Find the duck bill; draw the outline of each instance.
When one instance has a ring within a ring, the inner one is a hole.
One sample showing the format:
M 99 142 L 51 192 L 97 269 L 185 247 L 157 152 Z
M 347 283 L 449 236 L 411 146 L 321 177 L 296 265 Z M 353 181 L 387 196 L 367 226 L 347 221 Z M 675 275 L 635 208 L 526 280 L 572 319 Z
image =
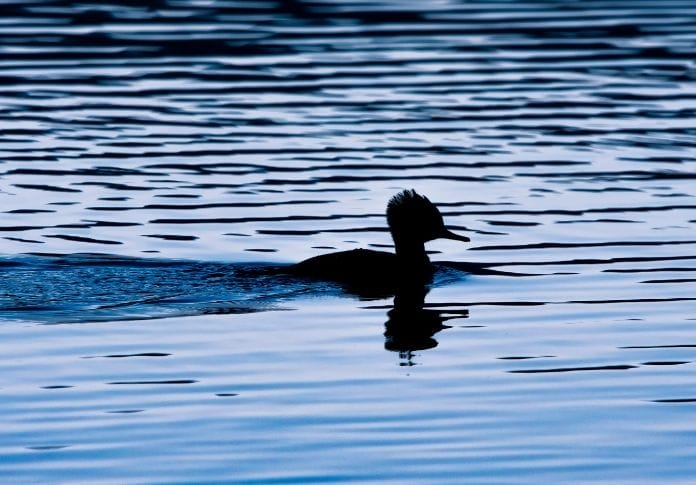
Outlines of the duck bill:
M 470 240 L 471 239 L 465 236 L 456 234 L 446 229 L 444 229 L 442 235 L 441 233 L 440 238 L 442 238 L 460 241 L 465 242 L 469 242 Z

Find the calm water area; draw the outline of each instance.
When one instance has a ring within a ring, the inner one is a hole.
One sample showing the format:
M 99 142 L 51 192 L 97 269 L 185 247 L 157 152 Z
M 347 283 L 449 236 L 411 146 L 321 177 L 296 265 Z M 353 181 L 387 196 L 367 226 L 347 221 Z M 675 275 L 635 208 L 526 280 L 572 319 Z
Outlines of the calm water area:
M 177 0 L 129 1 L 0 0 L 0 483 L 449 483 L 458 484 L 695 483 L 696 469 L 696 2 L 690 0 L 634 1 Z M 472 239 L 470 243 L 440 240 L 428 244 L 432 259 L 460 269 L 439 271 L 422 303 L 405 316 L 418 324 L 407 329 L 395 318 L 394 295 L 360 296 L 337 284 L 279 275 L 277 269 L 319 254 L 356 248 L 393 249 L 384 214 L 389 197 L 410 187 L 429 197 L 440 209 L 449 228 Z

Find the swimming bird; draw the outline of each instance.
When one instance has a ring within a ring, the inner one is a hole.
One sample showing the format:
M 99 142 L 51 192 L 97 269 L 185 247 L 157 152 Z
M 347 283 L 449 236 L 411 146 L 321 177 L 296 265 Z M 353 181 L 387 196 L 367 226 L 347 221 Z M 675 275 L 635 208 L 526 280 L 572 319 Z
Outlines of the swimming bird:
M 428 198 L 411 189 L 402 191 L 391 198 L 387 206 L 386 215 L 387 221 L 395 247 L 395 253 L 365 249 L 358 249 L 332 253 L 309 258 L 290 267 L 290 273 L 318 279 L 335 281 L 347 285 L 350 291 L 360 294 L 378 293 L 387 294 L 392 293 L 405 285 L 425 285 L 432 280 L 434 269 L 425 250 L 425 242 L 442 238 L 466 242 L 471 241 L 468 237 L 456 234 L 446 228 L 441 213 Z

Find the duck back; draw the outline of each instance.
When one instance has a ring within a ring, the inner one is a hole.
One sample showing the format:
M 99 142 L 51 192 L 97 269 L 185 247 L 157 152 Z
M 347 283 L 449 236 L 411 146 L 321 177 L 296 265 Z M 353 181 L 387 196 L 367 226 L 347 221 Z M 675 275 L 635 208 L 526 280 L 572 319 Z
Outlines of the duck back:
M 426 274 L 413 275 L 413 268 L 407 268 L 395 254 L 387 252 L 364 249 L 356 249 L 317 256 L 303 261 L 290 267 L 290 272 L 296 275 L 342 283 L 350 287 L 352 291 L 392 294 L 406 280 L 416 278 L 420 284 L 427 283 L 433 274 L 429 267 Z

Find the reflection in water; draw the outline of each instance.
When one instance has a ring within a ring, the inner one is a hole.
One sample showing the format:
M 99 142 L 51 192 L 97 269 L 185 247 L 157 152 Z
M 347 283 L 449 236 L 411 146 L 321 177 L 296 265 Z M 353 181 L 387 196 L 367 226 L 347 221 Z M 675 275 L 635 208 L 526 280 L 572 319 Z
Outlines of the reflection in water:
M 454 316 L 444 316 L 444 311 L 424 308 L 424 300 L 429 290 L 426 286 L 415 284 L 408 284 L 401 287 L 394 297 L 393 307 L 388 313 L 388 319 L 385 325 L 385 349 L 399 353 L 401 366 L 410 366 L 414 365 L 412 358 L 414 351 L 430 349 L 436 347 L 438 343 L 434 335 L 444 329 L 451 328 L 443 322 L 455 318 L 468 318 L 468 310 L 463 310 Z

